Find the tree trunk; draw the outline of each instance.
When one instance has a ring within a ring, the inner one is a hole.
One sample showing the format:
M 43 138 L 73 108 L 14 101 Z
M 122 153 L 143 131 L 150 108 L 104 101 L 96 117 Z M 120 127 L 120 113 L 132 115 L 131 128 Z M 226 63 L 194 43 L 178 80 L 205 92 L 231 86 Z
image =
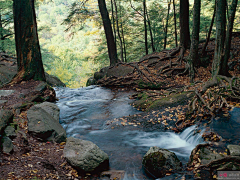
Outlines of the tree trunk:
M 201 0 L 194 0 L 193 20 L 193 26 L 192 35 L 190 51 L 189 58 L 188 57 L 190 67 L 189 71 L 190 77 L 190 82 L 192 83 L 194 80 L 194 76 L 195 72 L 194 71 L 194 67 L 198 65 L 199 64 L 198 49 L 199 39 L 200 21 L 200 14 L 201 4 Z
M 223 59 L 224 50 L 224 46 L 226 30 L 226 0 L 216 0 L 216 34 L 215 45 L 214 58 L 212 66 L 212 76 L 218 75 L 219 74 L 223 74 L 220 71 L 222 63 L 221 62 Z
M 231 43 L 232 37 L 232 33 L 234 21 L 236 10 L 238 2 L 238 0 L 232 0 L 232 3 L 230 8 L 229 15 L 227 31 L 226 35 L 224 51 L 224 55 L 220 71 L 221 76 L 222 75 L 228 76 L 230 75 L 228 71 L 228 61 L 230 54 Z
M 0 47 L 1 45 L 0 50 L 2 52 L 4 52 L 4 46 L 3 33 L 3 27 L 2 22 L 1 9 L 0 10 L 0 37 L 1 43 Z
M 206 51 L 205 53 L 206 49 L 206 48 L 209 42 L 212 30 L 212 29 L 214 22 L 216 11 L 216 5 L 214 8 L 214 12 L 212 17 L 211 24 L 209 29 L 207 38 L 203 48 L 202 49 L 202 53 L 201 51 L 202 56 L 205 56 Z
M 166 22 L 165 32 L 164 43 L 164 49 L 166 49 L 167 39 L 168 26 L 169 14 L 170 10 L 171 0 L 170 1 L 169 3 L 168 1 L 168 10 Z
M 188 0 L 180 0 L 180 46 L 185 49 L 188 49 L 190 46 L 190 39 L 189 22 L 189 4 Z
M 124 34 L 123 25 L 122 14 L 121 3 L 120 5 L 120 10 L 121 24 L 121 30 L 123 41 L 124 55 L 124 62 L 127 62 L 126 48 L 126 46 Z
M 116 21 L 117 31 L 120 43 L 121 55 L 121 61 L 124 62 L 123 53 L 123 44 L 120 32 L 119 23 L 118 18 L 119 20 L 118 16 L 118 12 L 117 7 L 116 0 L 113 0 L 113 1 L 115 8 Z
M 148 40 L 147 35 L 147 29 L 146 14 L 146 0 L 143 0 L 143 10 L 144 14 L 143 12 L 144 20 L 144 25 L 145 39 L 145 46 L 146 56 L 148 53 L 148 42 L 147 38 Z
M 116 44 L 116 33 L 115 24 L 114 11 L 113 0 L 111 0 L 111 5 L 112 15 L 112 19 L 113 31 L 114 41 Z
M 152 51 L 155 52 L 155 48 L 154 43 L 152 30 L 151 26 L 151 22 L 148 15 L 147 6 L 146 8 L 146 12 L 148 25 L 150 34 L 151 41 Z
M 34 0 L 13 0 L 14 21 L 15 37 L 17 57 L 18 71 L 17 75 L 15 77 L 12 81 L 13 83 L 31 79 L 45 81 L 45 76 L 44 71 L 38 38 L 36 18 L 35 10 L 34 5 Z
M 176 16 L 175 2 L 175 0 L 173 0 L 173 4 L 174 16 L 174 20 L 175 34 L 175 45 L 177 48 L 178 44 L 177 33 L 177 29 Z
M 103 23 L 106 37 L 108 50 L 109 57 L 111 66 L 116 64 L 118 61 L 117 55 L 116 44 L 114 41 L 113 30 L 112 32 L 111 22 L 109 18 L 109 15 L 106 6 L 105 0 L 98 0 L 98 2 L 99 8 Z

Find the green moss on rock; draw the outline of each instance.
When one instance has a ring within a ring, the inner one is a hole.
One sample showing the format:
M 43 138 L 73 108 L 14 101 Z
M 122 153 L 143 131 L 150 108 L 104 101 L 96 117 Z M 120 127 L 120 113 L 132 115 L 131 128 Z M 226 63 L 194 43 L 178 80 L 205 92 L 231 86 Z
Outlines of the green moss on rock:
M 190 92 L 185 92 L 172 94 L 166 97 L 163 97 L 159 99 L 155 99 L 149 96 L 148 96 L 146 92 L 144 92 L 139 94 L 137 99 L 134 103 L 134 105 L 137 109 L 144 110 L 148 111 L 158 109 L 161 107 L 172 106 L 176 104 L 184 104 L 189 99 L 193 97 L 194 93 Z

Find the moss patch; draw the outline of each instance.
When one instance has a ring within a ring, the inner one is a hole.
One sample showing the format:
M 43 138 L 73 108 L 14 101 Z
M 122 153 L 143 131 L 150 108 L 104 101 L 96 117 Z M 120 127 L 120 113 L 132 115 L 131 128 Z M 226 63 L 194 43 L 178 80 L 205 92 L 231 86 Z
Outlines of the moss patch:
M 134 107 L 138 108 L 136 109 L 147 111 L 159 109 L 159 108 L 168 106 L 172 106 L 176 104 L 184 104 L 189 99 L 193 97 L 194 93 L 192 92 L 185 92 L 174 94 L 172 94 L 166 97 L 159 98 L 157 99 L 150 96 L 145 92 L 138 94 L 137 99 L 134 103 Z
M 164 177 L 165 175 L 165 169 L 162 167 L 164 166 L 166 162 L 166 158 L 164 157 L 163 153 L 159 152 L 155 152 L 150 154 L 145 157 L 144 157 L 143 161 L 143 165 L 145 169 L 147 169 L 146 173 L 150 175 L 154 175 L 156 177 Z

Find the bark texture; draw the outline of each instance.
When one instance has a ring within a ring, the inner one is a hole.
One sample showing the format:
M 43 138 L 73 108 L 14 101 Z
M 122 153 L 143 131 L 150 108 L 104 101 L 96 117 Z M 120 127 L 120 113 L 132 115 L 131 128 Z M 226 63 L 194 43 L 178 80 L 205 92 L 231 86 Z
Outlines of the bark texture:
M 18 73 L 12 82 L 18 82 L 24 80 L 28 80 L 32 79 L 45 81 L 46 80 L 45 76 L 40 49 L 38 36 L 37 29 L 36 17 L 34 5 L 34 0 L 14 0 L 13 2 L 14 20 L 15 38 L 17 55 Z
M 190 47 L 190 39 L 189 22 L 189 4 L 188 0 L 180 0 L 180 46 L 182 46 L 182 48 L 186 49 Z
M 106 3 L 105 0 L 98 0 L 98 2 L 100 13 L 101 14 L 104 28 L 107 42 L 108 52 L 111 66 L 116 64 L 118 61 L 117 54 L 116 43 L 114 42 L 114 38 L 112 29 L 111 22 L 109 18 L 109 15 L 106 7 Z
M 194 78 L 194 73 L 195 75 L 194 68 L 194 67 L 198 65 L 199 64 L 198 49 L 199 39 L 200 21 L 200 14 L 201 4 L 201 0 L 194 0 L 194 4 L 193 19 L 193 26 L 192 35 L 190 51 L 189 57 L 189 61 L 190 69 L 189 68 L 190 76 L 190 82 L 193 82 Z
M 220 71 L 222 63 L 221 62 L 223 57 L 224 51 L 224 46 L 226 30 L 226 0 L 216 0 L 216 34 L 215 45 L 214 58 L 212 66 L 212 76 L 214 76 L 222 73 Z

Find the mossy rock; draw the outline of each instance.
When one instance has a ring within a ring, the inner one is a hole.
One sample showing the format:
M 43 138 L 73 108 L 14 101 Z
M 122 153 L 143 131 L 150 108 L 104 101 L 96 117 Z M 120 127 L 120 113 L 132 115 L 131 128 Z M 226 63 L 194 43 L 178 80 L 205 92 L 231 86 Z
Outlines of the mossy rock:
M 162 149 L 158 147 L 151 147 L 148 152 L 147 152 L 143 158 L 142 164 L 145 171 L 147 175 L 151 176 L 155 178 L 160 178 L 165 176 L 167 172 L 172 172 L 176 171 L 181 170 L 181 168 L 182 164 L 174 153 L 169 151 L 165 149 Z
M 96 83 L 96 79 L 95 81 L 94 77 L 90 77 L 87 81 L 86 86 L 89 86 L 97 84 Z
M 146 171 L 149 175 L 154 174 L 155 177 L 164 177 L 166 173 L 166 169 L 163 168 L 165 167 L 163 167 L 166 162 L 166 158 L 164 157 L 163 153 L 159 152 L 154 152 L 154 153 L 147 155 L 143 160 L 143 166 L 145 167 L 143 168 L 150 169 Z M 149 174 L 148 172 L 150 170 Z
M 185 92 L 172 94 L 167 97 L 163 97 L 159 99 L 155 99 L 151 97 L 148 96 L 146 92 L 140 93 L 137 98 L 137 99 L 134 103 L 134 107 L 136 107 L 138 109 L 147 111 L 159 109 L 159 108 L 164 107 L 172 106 L 177 104 L 180 105 L 185 103 L 194 96 L 194 93 L 192 92 L 187 92 L 187 91 Z

